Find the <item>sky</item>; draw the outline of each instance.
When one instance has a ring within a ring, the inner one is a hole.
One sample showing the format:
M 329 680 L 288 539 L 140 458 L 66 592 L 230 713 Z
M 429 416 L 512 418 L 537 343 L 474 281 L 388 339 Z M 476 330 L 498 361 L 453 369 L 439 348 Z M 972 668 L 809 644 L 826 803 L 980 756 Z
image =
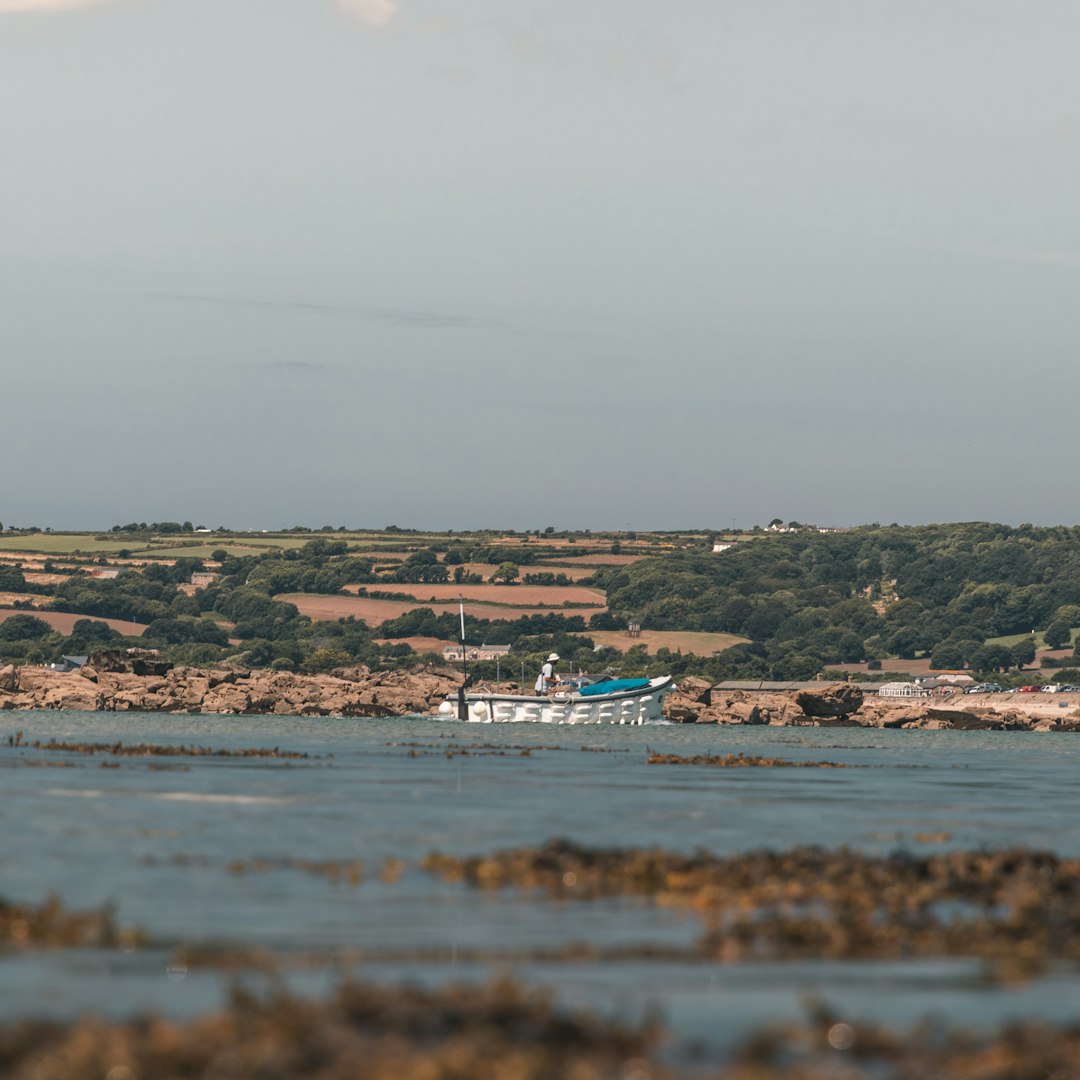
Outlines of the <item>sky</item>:
M 1080 4 L 1064 0 L 494 0 L 0 0 L 0 523 L 83 530 L 161 519 L 240 528 L 321 527 L 667 529 L 748 527 L 777 517 L 827 525 L 973 520 L 1077 524 L 1074 484 L 1080 392 Z

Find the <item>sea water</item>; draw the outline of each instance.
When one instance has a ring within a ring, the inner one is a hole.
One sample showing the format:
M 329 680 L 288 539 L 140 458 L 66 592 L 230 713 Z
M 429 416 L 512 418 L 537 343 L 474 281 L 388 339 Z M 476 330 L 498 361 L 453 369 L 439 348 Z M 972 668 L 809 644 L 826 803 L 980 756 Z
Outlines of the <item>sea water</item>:
M 1080 979 L 1063 967 L 1021 986 L 1000 986 L 973 960 L 839 961 L 716 964 L 688 957 L 703 927 L 695 916 L 634 897 L 579 903 L 508 891 L 479 891 L 440 881 L 418 868 L 426 853 L 477 854 L 564 838 L 595 847 L 648 847 L 722 854 L 808 845 L 876 852 L 1022 847 L 1080 856 L 1080 737 L 1066 734 L 650 725 L 632 728 L 462 724 L 425 718 L 337 719 L 41 711 L 0 714 L 0 893 L 7 901 L 40 904 L 51 894 L 76 911 L 112 905 L 118 924 L 140 928 L 148 943 L 134 950 L 0 951 L 0 1016 L 71 1016 L 93 1011 L 121 1017 L 148 1010 L 183 1018 L 221 1005 L 231 980 L 259 981 L 185 963 L 187 950 L 261 949 L 274 958 L 279 977 L 298 993 L 325 994 L 344 977 L 429 984 L 507 974 L 551 989 L 564 1003 L 632 1019 L 657 1010 L 678 1035 L 721 1046 L 763 1023 L 802 1016 L 808 994 L 848 1017 L 905 1024 L 924 1017 L 977 1026 L 1024 1014 L 1071 1021 Z M 309 755 L 301 758 L 88 755 L 26 746 L 48 741 L 196 746 L 224 750 L 269 748 Z M 844 769 L 723 768 L 647 764 L 650 751 L 686 755 L 739 753 L 858 766 Z M 363 867 L 359 881 L 310 872 L 320 862 Z M 552 953 L 585 943 L 604 958 L 552 959 Z

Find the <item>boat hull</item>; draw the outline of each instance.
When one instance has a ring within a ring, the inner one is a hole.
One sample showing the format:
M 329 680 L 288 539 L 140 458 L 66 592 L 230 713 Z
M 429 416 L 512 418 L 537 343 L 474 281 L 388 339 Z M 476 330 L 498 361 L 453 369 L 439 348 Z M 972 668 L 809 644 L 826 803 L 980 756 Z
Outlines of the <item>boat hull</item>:
M 556 724 L 613 724 L 636 725 L 663 720 L 662 709 L 663 698 L 674 686 L 672 676 L 651 679 L 647 687 L 606 695 L 583 696 L 576 694 L 561 695 L 557 692 L 547 696 L 523 696 L 474 693 L 466 695 L 465 700 L 468 721 L 480 723 L 513 722 L 530 722 Z M 457 719 L 457 701 L 449 699 L 439 707 L 439 716 L 448 719 Z

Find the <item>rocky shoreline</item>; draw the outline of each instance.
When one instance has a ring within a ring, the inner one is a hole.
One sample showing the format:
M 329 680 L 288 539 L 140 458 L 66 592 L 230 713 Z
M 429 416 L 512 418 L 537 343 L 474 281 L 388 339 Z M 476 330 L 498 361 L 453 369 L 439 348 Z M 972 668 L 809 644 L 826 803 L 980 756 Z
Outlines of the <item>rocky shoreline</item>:
M 64 673 L 36 666 L 0 667 L 0 710 L 135 711 L 237 715 L 275 715 L 381 717 L 434 713 L 447 696 L 457 693 L 461 675 L 449 668 L 414 671 L 373 672 L 360 665 L 331 674 L 304 674 L 267 670 L 202 669 L 170 666 L 135 657 L 104 655 L 79 670 Z M 772 693 L 716 690 L 705 680 L 687 676 L 665 700 L 665 716 L 675 723 L 778 726 L 837 726 L 874 728 L 1080 731 L 1080 695 L 1030 696 L 1036 700 L 1017 701 L 1027 695 L 1001 694 L 974 702 L 963 693 L 915 701 L 892 701 L 864 696 L 859 689 L 844 683 L 812 690 Z
M 371 672 L 362 666 L 332 675 L 305 675 L 267 670 L 200 669 L 174 666 L 159 674 L 109 670 L 89 665 L 68 673 L 40 667 L 0 667 L 0 710 L 30 710 L 135 711 L 240 715 L 259 714 L 354 717 L 384 717 L 433 712 L 448 694 L 454 692 L 461 678 L 447 671 L 419 672 Z
M 864 696 L 860 689 L 849 684 L 824 685 L 819 689 L 774 693 L 716 690 L 705 680 L 685 677 L 665 701 L 665 715 L 674 722 L 727 725 L 816 726 L 941 730 L 1080 731 L 1080 695 L 1005 694 L 980 696 L 977 701 L 962 692 L 924 699 L 886 699 Z

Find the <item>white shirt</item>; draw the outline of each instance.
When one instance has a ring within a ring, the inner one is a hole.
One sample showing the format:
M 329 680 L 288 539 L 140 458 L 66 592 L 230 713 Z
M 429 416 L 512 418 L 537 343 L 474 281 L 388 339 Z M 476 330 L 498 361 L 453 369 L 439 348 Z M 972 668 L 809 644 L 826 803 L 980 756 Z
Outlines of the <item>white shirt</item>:
M 555 673 L 553 662 L 545 662 L 537 678 L 534 689 L 536 694 L 546 694 L 554 680 Z

